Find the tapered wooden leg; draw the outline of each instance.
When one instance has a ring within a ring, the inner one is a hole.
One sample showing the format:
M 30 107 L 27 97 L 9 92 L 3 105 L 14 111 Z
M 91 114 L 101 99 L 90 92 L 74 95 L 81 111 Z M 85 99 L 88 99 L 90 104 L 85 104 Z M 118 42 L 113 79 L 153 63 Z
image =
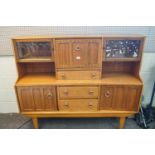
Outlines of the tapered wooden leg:
M 120 129 L 124 128 L 126 117 L 120 117 L 119 123 L 119 127 Z
M 39 127 L 38 122 L 38 118 L 32 118 L 33 124 L 35 129 L 38 129 Z

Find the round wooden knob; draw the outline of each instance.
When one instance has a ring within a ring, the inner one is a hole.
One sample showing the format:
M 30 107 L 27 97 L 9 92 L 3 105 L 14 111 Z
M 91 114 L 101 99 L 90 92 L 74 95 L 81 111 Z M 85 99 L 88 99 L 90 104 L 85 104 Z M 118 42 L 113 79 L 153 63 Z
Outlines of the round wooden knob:
M 64 94 L 67 95 L 68 95 L 68 90 L 64 90 Z
M 92 73 L 91 76 L 94 80 L 96 77 L 96 73 Z
M 91 103 L 88 103 L 88 107 L 93 107 L 93 103 L 89 102 Z
M 78 47 L 77 45 L 75 48 L 75 51 L 79 51 L 80 49 L 79 45 Z
M 90 90 L 89 89 L 89 93 L 90 95 L 94 93 L 94 91 Z
M 52 93 L 49 92 L 47 95 L 48 99 L 52 98 L 53 94 L 52 96 Z
M 64 74 L 61 75 L 62 79 L 66 79 L 66 75 Z
M 110 97 L 110 92 L 108 90 L 105 94 L 105 97 Z
M 66 102 L 65 101 L 64 105 L 67 109 L 69 106 L 70 105 Z

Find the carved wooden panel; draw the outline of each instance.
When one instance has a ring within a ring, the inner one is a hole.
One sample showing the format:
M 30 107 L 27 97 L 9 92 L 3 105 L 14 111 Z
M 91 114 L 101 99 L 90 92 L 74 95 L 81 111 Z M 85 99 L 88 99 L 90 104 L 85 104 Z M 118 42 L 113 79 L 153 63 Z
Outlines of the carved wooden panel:
M 137 111 L 139 106 L 139 102 L 141 93 L 141 86 L 102 86 L 101 89 L 101 96 L 100 105 L 100 109 L 106 110 L 107 109 L 116 110 L 133 111 Z
M 110 86 L 103 86 L 101 90 L 101 96 L 100 109 L 112 109 L 112 106 L 114 94 L 114 87 Z
M 65 39 L 59 40 L 59 39 L 55 41 L 55 53 L 56 67 L 59 68 L 80 68 L 101 67 L 102 65 L 102 49 L 101 44 L 102 46 L 101 39 Z
M 68 40 L 56 40 L 55 51 L 55 59 L 56 67 L 59 68 L 66 68 L 70 67 L 71 63 L 71 57 L 70 59 L 71 54 L 71 50 L 70 43 Z
M 50 110 L 54 111 L 57 110 L 56 96 L 56 92 L 55 87 L 44 87 L 43 90 L 43 94 L 44 108 L 46 111 L 50 111 Z
M 55 87 L 39 87 L 36 86 L 32 87 L 18 87 L 17 90 L 19 101 L 21 109 L 21 111 L 53 111 L 57 110 L 56 97 L 56 92 Z
M 125 110 L 126 108 L 125 106 L 126 102 L 125 104 L 126 91 L 126 87 L 124 86 L 114 86 L 114 96 L 112 104 L 112 108 L 114 109 L 121 110 Z
M 138 111 L 139 106 L 139 102 L 141 93 L 141 89 L 143 89 L 139 86 L 130 86 L 128 88 L 128 92 L 130 93 L 127 94 L 126 101 L 126 105 L 128 110 L 131 110 Z
M 89 40 L 88 45 L 88 65 L 91 67 L 101 67 L 102 65 L 102 47 L 101 40 L 99 39 L 95 39 L 93 40 Z
M 37 111 L 42 111 L 44 108 L 44 102 L 42 96 L 42 88 L 38 87 L 33 87 L 32 89 L 32 93 L 35 107 L 36 112 Z
M 88 46 L 87 42 L 79 39 L 74 39 L 76 40 L 73 40 L 71 44 L 72 46 L 72 53 L 71 57 L 72 61 L 72 67 L 83 67 L 87 65 L 87 54 Z
M 32 93 L 32 89 L 28 87 L 22 87 L 17 89 L 18 97 L 20 105 L 20 109 L 23 111 L 34 111 L 34 107 L 35 109 L 34 105 Z

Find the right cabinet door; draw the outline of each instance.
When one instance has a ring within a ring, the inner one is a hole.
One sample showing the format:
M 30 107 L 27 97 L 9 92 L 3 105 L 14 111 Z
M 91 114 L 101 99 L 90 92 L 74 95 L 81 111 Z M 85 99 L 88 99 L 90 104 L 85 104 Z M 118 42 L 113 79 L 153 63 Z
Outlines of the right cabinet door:
M 139 105 L 139 103 L 141 92 L 142 87 L 140 86 L 102 86 L 101 91 L 100 109 L 101 110 L 116 110 L 133 111 L 138 111 Z

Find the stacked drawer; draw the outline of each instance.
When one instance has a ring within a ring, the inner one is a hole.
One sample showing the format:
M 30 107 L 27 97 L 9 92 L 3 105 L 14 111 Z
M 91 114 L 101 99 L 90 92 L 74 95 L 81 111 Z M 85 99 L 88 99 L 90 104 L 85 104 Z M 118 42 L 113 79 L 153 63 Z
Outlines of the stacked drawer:
M 101 77 L 101 71 L 99 70 L 94 71 L 96 70 L 92 71 L 59 71 L 55 74 L 57 74 L 57 79 L 60 80 L 93 80 L 100 79 Z
M 98 86 L 61 86 L 57 88 L 58 94 L 58 106 L 60 111 L 96 111 L 98 110 L 98 106 L 99 92 L 100 91 Z

